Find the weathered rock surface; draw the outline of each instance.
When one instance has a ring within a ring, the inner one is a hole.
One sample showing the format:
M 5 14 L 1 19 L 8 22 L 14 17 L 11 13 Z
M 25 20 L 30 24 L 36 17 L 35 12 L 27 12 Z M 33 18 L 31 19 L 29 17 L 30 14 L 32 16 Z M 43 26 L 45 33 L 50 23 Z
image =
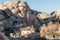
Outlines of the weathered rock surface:
M 14 1 L 7 1 L 8 2 L 0 3 L 0 32 L 4 33 L 4 34 L 1 34 L 5 36 L 4 38 L 7 37 L 7 39 L 6 40 L 10 39 L 9 40 L 46 40 L 46 38 L 48 39 L 46 36 L 48 36 L 51 35 L 52 38 L 55 38 L 53 36 L 55 36 L 56 38 L 57 34 L 56 33 L 54 33 L 55 31 L 60 31 L 60 10 L 54 11 L 52 13 L 49 14 L 49 13 L 46 13 L 46 12 L 39 12 L 32 9 L 28 5 L 27 2 L 22 2 L 17 0 Z M 50 35 L 49 33 L 51 33 Z M 3 40 L 2 38 L 1 40 Z M 52 33 L 53 32 L 53 33 Z M 49 34 L 49 35 L 48 34 Z M 1 38 L 1 37 L 0 37 Z M 4 40 L 5 40 L 5 39 Z

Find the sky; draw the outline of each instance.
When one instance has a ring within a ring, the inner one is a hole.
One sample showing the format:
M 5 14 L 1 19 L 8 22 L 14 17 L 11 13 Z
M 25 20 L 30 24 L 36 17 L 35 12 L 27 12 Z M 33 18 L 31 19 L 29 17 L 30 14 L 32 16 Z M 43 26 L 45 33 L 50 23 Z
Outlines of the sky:
M 21 0 L 19 1 L 26 2 L 27 2 L 30 8 L 37 11 L 45 12 L 49 12 L 49 13 L 54 11 L 58 9 L 60 9 L 60 0 Z M 0 0 L 0 2 L 4 2 L 8 0 Z

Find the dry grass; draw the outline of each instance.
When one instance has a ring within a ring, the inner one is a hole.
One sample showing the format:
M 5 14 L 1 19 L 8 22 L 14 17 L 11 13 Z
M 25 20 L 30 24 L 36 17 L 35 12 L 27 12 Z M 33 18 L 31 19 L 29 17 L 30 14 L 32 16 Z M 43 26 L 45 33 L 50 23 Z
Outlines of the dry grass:
M 49 22 L 47 26 L 45 25 L 42 26 L 40 30 L 42 30 L 40 32 L 40 36 L 43 37 L 45 37 L 46 35 L 50 36 L 49 35 L 53 37 L 53 35 L 56 36 L 60 35 L 60 24 L 56 22 L 55 23 L 51 22 Z

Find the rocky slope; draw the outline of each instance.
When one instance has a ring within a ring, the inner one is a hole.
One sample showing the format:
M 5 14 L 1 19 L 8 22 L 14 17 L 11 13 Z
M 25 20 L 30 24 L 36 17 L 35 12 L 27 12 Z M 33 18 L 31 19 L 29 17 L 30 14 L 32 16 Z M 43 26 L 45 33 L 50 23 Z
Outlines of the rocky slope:
M 9 40 L 47 40 L 47 39 L 52 39 L 53 38 L 54 39 L 54 38 L 59 38 L 60 36 L 59 36 L 60 34 L 59 33 L 60 33 L 60 10 L 55 11 L 49 14 L 49 13 L 46 13 L 46 12 L 38 12 L 38 11 L 33 10 L 28 6 L 27 2 L 21 2 L 21 1 L 18 1 L 16 0 L 16 1 L 7 1 L 8 2 L 0 3 L 0 32 L 3 33 L 2 35 L 4 35 L 5 37 L 3 37 L 4 38 L 6 37 L 6 40 L 10 39 Z M 2 38 L 1 40 L 3 40 Z M 0 35 L 1 35 L 1 34 Z M 4 40 L 5 40 L 5 39 Z

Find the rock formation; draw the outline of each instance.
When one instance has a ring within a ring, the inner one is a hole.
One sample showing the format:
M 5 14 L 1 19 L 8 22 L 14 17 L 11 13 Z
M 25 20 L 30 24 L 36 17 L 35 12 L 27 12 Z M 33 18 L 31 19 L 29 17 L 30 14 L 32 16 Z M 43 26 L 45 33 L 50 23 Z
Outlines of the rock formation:
M 39 12 L 32 9 L 28 6 L 27 2 L 21 2 L 21 1 L 18 1 L 16 0 L 16 1 L 7 1 L 8 2 L 0 3 L 0 31 L 2 35 L 6 36 L 4 38 L 7 37 L 7 39 L 6 40 L 10 39 L 9 40 L 20 40 L 21 39 L 21 40 L 46 40 L 46 39 L 49 39 L 51 37 L 51 38 L 55 38 L 57 36 L 60 37 L 59 34 L 60 32 L 59 31 L 60 31 L 60 10 L 54 11 L 52 13 L 49 14 L 49 13 L 46 13 L 46 12 Z M 3 37 L 1 36 L 0 38 Z M 2 33 L 4 33 L 3 35 Z M 1 40 L 3 40 L 2 38 Z M 47 37 L 48 36 L 48 38 Z M 49 36 L 51 36 L 49 37 Z M 5 39 L 4 40 L 5 40 Z

